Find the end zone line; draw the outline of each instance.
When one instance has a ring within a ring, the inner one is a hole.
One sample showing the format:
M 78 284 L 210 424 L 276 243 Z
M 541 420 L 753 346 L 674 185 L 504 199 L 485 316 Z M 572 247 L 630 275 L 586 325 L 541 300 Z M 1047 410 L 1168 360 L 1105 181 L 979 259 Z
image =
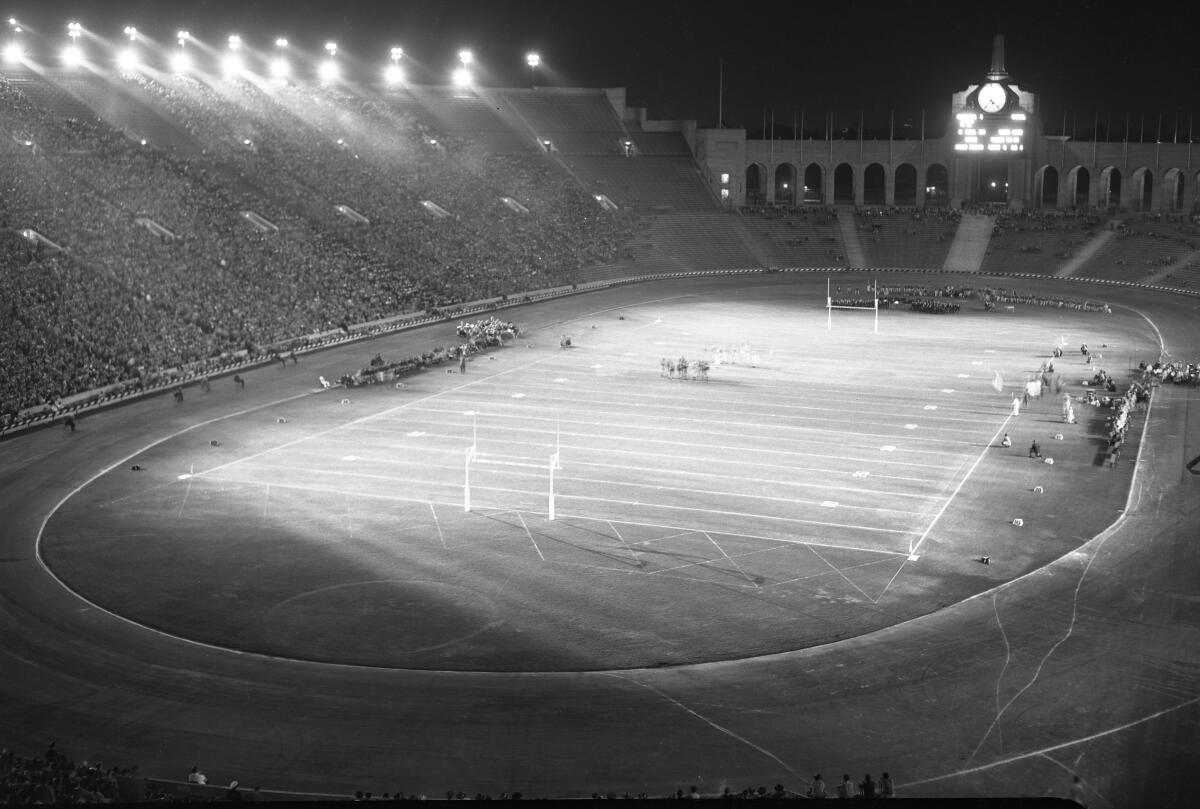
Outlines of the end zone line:
M 1011 413 L 1004 420 L 988 442 L 983 451 L 979 455 L 934 517 L 915 545 L 910 548 L 910 556 L 914 555 L 930 533 L 943 514 L 982 460 L 991 449 L 1012 418 Z

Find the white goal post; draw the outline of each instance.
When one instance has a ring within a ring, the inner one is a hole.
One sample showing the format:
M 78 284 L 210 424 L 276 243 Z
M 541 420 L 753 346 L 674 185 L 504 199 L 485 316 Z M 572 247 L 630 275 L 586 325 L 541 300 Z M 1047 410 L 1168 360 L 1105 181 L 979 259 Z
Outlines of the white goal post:
M 874 311 L 873 324 L 873 332 L 878 334 L 879 311 L 878 282 L 876 281 L 870 288 L 872 295 L 872 306 L 861 306 L 835 305 L 832 298 L 830 281 L 827 277 L 827 330 L 832 330 L 832 314 L 834 309 L 844 309 L 866 311 Z
M 548 519 L 552 521 L 556 519 L 555 485 L 555 472 L 562 469 L 559 451 L 550 455 L 546 463 L 540 463 L 507 459 L 482 455 L 477 452 L 477 448 L 474 444 L 466 449 L 464 468 L 463 503 L 464 512 L 472 512 L 471 485 L 471 469 L 473 464 L 493 466 L 544 470 L 548 471 L 547 488 Z

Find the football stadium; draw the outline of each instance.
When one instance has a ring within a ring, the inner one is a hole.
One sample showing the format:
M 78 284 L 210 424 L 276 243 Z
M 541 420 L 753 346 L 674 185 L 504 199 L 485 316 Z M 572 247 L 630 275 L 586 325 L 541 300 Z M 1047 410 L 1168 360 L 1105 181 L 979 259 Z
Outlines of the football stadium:
M 1146 139 L 1098 125 L 1070 136 L 1009 69 L 1000 35 L 917 128 L 841 131 L 830 116 L 765 120 L 760 129 L 653 118 L 620 88 L 557 86 L 538 53 L 526 54 L 527 86 L 488 84 L 472 51 L 459 51 L 444 81 L 417 82 L 399 45 L 369 68 L 332 41 L 306 51 L 258 30 L 221 39 L 91 30 L 75 21 L 37 32 L 10 18 L 0 69 L 0 635 L 0 794 L 8 804 L 267 800 L 796 798 L 1072 800 L 1088 807 L 1184 806 L 1200 756 L 1200 417 L 1200 160 L 1191 131 Z

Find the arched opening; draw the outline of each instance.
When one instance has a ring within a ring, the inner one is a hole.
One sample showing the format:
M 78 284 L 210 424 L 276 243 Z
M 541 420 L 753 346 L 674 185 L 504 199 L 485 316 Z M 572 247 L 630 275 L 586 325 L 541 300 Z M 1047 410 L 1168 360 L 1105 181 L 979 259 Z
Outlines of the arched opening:
M 943 206 L 949 203 L 949 171 L 943 164 L 932 164 L 926 169 L 925 190 L 925 201 L 927 205 L 934 205 Z
M 1068 192 L 1072 205 L 1077 208 L 1085 208 L 1089 207 L 1090 189 L 1090 173 L 1086 167 L 1076 167 L 1068 173 Z
M 886 172 L 882 165 L 873 162 L 864 169 L 864 191 L 863 200 L 864 204 L 882 206 L 886 204 Z
M 1165 209 L 1175 212 L 1182 211 L 1184 203 L 1184 175 L 1179 169 L 1171 169 L 1164 174 L 1161 192 Z
M 775 172 L 775 179 L 774 200 L 776 204 L 787 205 L 794 205 L 796 197 L 797 175 L 797 170 L 794 165 L 785 163 L 778 166 Z
M 917 198 L 917 169 L 911 164 L 904 163 L 897 167 L 894 178 L 894 202 L 898 205 L 915 205 Z
M 765 180 L 766 168 L 760 164 L 754 162 L 746 169 L 745 182 L 745 204 L 750 205 L 765 205 L 766 201 L 765 186 Z
M 1039 170 L 1035 176 L 1035 207 L 1046 208 L 1057 208 L 1059 191 L 1059 175 L 1057 169 L 1052 166 L 1046 166 Z
M 808 204 L 820 204 L 824 202 L 823 171 L 819 164 L 811 163 L 806 168 L 804 174 L 804 202 Z
M 1150 211 L 1153 207 L 1153 174 L 1151 170 L 1143 167 L 1135 170 L 1131 176 L 1130 202 L 1133 210 L 1140 211 Z
M 848 163 L 842 163 L 835 168 L 834 177 L 834 204 L 853 204 L 855 200 L 854 187 L 854 170 Z
M 1100 207 L 1107 209 L 1111 212 L 1115 212 L 1120 206 L 1122 179 L 1120 171 L 1114 167 L 1109 166 L 1101 170 L 1101 192 Z

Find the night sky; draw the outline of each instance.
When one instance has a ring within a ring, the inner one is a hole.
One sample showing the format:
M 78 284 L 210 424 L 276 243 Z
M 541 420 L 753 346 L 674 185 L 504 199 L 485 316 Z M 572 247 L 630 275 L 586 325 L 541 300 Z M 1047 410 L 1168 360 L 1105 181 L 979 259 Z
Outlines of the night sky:
M 1161 113 L 1168 138 L 1177 118 L 1185 132 L 1189 113 L 1200 112 L 1200 51 L 1194 41 L 1200 14 L 1191 2 L 1150 2 L 1136 5 L 1086 2 L 931 2 L 751 2 L 692 0 L 582 3 L 545 0 L 265 0 L 173 2 L 169 0 L 17 0 L 4 11 L 53 41 L 65 41 L 65 23 L 74 18 L 99 35 L 116 39 L 127 23 L 169 47 L 179 27 L 214 44 L 236 31 L 250 46 L 269 47 L 276 36 L 285 35 L 293 45 L 318 53 L 326 39 L 336 40 L 344 57 L 363 59 L 363 72 L 376 70 L 393 44 L 405 47 L 410 78 L 419 83 L 443 83 L 460 47 L 473 48 L 485 84 L 522 87 L 531 81 L 523 54 L 536 49 L 547 63 L 537 74 L 538 84 L 574 86 L 626 86 L 630 105 L 648 106 L 651 117 L 697 119 L 704 125 L 716 122 L 722 59 L 724 66 L 724 120 L 727 125 L 761 126 L 764 111 L 774 109 L 777 123 L 788 126 L 801 109 L 810 123 L 831 112 L 849 125 L 863 108 L 868 124 L 888 121 L 893 110 L 898 121 L 946 117 L 950 94 L 980 80 L 989 67 L 993 34 L 1006 35 L 1006 66 L 1015 84 L 1037 93 L 1048 131 L 1059 125 L 1065 111 L 1070 122 L 1144 117 L 1153 129 Z

